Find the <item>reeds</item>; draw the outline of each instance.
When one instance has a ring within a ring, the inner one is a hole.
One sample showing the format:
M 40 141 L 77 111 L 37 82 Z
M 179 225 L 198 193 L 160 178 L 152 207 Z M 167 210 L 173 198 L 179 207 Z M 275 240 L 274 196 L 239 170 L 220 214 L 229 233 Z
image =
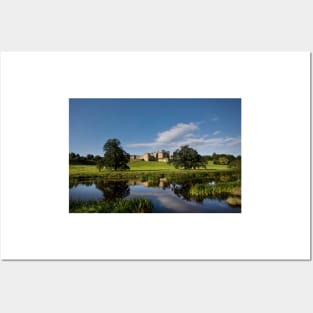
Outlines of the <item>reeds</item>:
M 133 198 L 131 199 L 118 199 L 110 201 L 70 201 L 69 207 L 70 213 L 152 213 L 153 206 L 150 200 L 143 198 Z
M 189 192 L 190 196 L 198 200 L 210 197 L 224 197 L 224 198 L 232 194 L 235 190 L 239 193 L 240 185 L 240 181 L 235 181 L 237 182 L 218 183 L 214 185 L 199 183 L 192 186 L 191 185 Z

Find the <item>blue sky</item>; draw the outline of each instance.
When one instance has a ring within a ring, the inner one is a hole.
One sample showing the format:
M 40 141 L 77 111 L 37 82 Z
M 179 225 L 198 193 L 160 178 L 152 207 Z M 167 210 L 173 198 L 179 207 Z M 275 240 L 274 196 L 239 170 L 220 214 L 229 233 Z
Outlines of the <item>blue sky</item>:
M 225 153 L 237 155 L 241 154 L 241 99 L 236 99 L 69 99 L 69 132 L 70 152 L 80 153 L 80 155 L 93 154 L 103 155 L 102 148 L 107 139 L 118 138 L 121 142 L 123 149 L 132 154 L 139 154 L 156 151 L 163 149 L 173 151 L 183 145 L 187 144 L 197 150 L 200 154 Z

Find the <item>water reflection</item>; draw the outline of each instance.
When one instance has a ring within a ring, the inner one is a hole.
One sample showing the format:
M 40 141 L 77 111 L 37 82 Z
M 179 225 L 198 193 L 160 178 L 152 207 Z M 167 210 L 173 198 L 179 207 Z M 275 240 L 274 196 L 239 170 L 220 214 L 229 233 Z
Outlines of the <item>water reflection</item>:
M 129 179 L 128 184 L 134 186 L 154 187 L 158 187 L 163 189 L 164 190 L 169 187 L 170 183 L 168 182 L 167 178 L 161 177 L 150 177 L 146 180 L 130 180 Z
M 154 212 L 234 212 L 241 212 L 241 205 L 233 206 L 225 201 L 230 194 L 227 192 L 213 193 L 209 195 L 204 193 L 195 194 L 191 192 L 191 188 L 197 187 L 197 184 L 201 185 L 199 191 L 203 188 L 217 188 L 222 185 L 228 185 L 238 181 L 238 177 L 232 174 L 214 173 L 209 177 L 192 177 L 193 173 L 187 176 L 172 176 L 156 175 L 141 177 L 137 179 L 119 180 L 112 181 L 100 178 L 84 180 L 76 179 L 70 179 L 69 185 L 70 189 L 70 200 L 101 200 L 108 201 L 125 198 L 142 197 L 150 200 L 154 206 Z
M 96 188 L 102 192 L 103 194 L 103 198 L 106 200 L 114 200 L 118 198 L 124 198 L 130 195 L 130 189 L 127 181 L 112 181 L 96 180 L 95 183 Z
M 174 193 L 175 195 L 184 199 L 188 201 L 192 200 L 191 199 L 190 194 L 189 196 L 190 185 L 191 187 L 190 183 L 178 184 L 173 183 L 172 185 L 171 183 L 171 189 Z

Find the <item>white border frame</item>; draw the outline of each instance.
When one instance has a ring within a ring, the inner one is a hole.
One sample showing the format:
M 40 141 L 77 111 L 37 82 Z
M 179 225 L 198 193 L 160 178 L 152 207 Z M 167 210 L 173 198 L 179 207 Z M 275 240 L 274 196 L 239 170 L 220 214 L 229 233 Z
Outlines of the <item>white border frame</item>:
M 6 52 L 1 54 L 1 255 L 2 259 L 299 259 L 310 260 L 310 144 L 310 52 L 266 53 L 236 52 L 211 53 L 177 52 L 160 52 L 50 53 L 34 52 L 20 53 Z M 68 136 L 68 98 L 119 98 L 242 98 L 242 144 L 243 166 L 242 178 L 243 198 L 242 214 L 68 214 Z M 297 163 L 294 171 L 289 174 L 290 158 L 295 155 L 301 157 L 301 162 Z M 45 155 L 45 159 L 35 159 L 36 155 Z

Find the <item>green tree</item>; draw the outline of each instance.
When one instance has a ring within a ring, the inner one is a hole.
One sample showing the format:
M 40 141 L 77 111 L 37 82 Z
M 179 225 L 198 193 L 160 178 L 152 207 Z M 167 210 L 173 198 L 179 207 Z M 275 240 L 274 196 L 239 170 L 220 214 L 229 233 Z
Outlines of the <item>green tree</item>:
M 213 159 L 213 164 L 222 165 L 227 165 L 231 162 L 236 159 L 233 155 L 229 154 L 219 154 L 213 153 L 212 157 Z
M 122 149 L 121 144 L 119 140 L 114 138 L 115 139 L 110 139 L 105 143 L 103 147 L 104 155 L 103 160 L 103 164 L 106 168 L 115 170 L 120 169 L 124 170 L 129 168 L 127 165 L 130 159 L 130 155 L 125 151 Z
M 96 162 L 96 166 L 99 171 L 100 172 L 104 167 L 104 163 L 102 158 L 98 159 Z
M 69 154 L 69 159 L 75 159 L 76 158 L 76 154 L 72 152 L 70 153 Z
M 217 159 L 216 164 L 222 165 L 226 165 L 229 164 L 230 161 L 229 160 L 226 156 L 221 156 Z
M 229 168 L 240 169 L 241 169 L 241 156 L 239 159 L 238 156 L 235 160 L 231 161 L 228 165 Z
M 94 159 L 96 162 L 100 160 L 101 159 L 103 158 L 99 155 L 96 155 L 94 158 Z
M 194 169 L 202 167 L 206 168 L 206 165 L 200 154 L 194 149 L 190 147 L 187 145 L 183 146 L 181 146 L 181 148 L 176 150 L 173 154 L 173 158 L 172 161 L 173 165 L 177 168 L 192 169 Z

